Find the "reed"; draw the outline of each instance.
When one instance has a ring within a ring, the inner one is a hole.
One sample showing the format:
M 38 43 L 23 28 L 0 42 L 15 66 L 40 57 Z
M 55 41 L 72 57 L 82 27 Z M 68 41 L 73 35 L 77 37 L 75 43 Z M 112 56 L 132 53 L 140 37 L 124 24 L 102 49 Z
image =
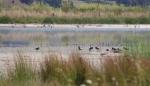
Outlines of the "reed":
M 37 69 L 31 68 L 31 63 L 29 67 L 29 62 L 20 54 L 15 62 L 14 68 L 8 68 L 8 76 L 1 75 L 4 76 L 0 78 L 0 85 L 3 86 L 21 86 L 19 85 L 26 86 L 55 86 L 83 86 L 81 85 L 88 86 L 148 86 L 150 82 L 149 73 L 150 73 L 150 69 L 149 64 L 150 66 L 150 60 L 147 58 L 139 58 L 139 59 L 128 56 L 110 57 L 106 57 L 102 59 L 97 59 L 100 63 L 95 66 L 90 63 L 89 63 L 88 59 L 79 54 L 74 53 L 73 52 L 68 59 L 64 59 L 64 58 L 54 54 L 50 54 L 46 56 L 44 60 L 39 64 L 41 66 Z

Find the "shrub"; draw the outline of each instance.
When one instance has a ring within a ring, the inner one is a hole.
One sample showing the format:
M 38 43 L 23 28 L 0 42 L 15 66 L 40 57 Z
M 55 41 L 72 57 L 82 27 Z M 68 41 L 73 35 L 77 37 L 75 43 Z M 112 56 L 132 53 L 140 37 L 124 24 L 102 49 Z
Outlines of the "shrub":
M 0 19 L 0 23 L 12 23 L 12 19 L 9 17 L 5 16 L 1 16 Z

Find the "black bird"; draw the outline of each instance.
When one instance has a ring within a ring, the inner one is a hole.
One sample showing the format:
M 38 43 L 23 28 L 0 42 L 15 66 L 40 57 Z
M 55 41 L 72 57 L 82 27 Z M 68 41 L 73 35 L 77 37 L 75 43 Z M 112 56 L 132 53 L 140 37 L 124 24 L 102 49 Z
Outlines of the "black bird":
M 120 53 L 122 50 L 119 48 L 117 48 L 118 53 Z
M 122 50 L 119 48 L 113 48 L 112 47 L 113 53 L 120 53 Z
M 78 46 L 78 50 L 82 50 L 84 50 L 80 48 L 82 47 Z
M 95 47 L 96 51 L 97 50 L 101 49 L 99 47 Z
M 38 47 L 34 49 L 37 50 L 37 51 L 41 49 Z
M 106 51 L 109 51 L 109 49 L 106 49 Z
M 93 48 L 94 47 L 90 46 L 89 50 L 90 52 Z
M 112 47 L 112 50 L 118 50 L 116 48 Z

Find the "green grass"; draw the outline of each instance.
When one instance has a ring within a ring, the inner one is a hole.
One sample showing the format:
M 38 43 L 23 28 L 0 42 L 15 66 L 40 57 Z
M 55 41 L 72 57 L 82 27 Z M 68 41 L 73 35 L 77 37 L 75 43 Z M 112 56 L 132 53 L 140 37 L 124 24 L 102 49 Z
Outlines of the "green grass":
M 36 81 L 36 76 L 35 69 L 31 68 L 32 66 L 32 64 L 27 62 L 28 61 L 24 59 L 26 58 L 20 53 L 15 57 L 14 62 L 14 67 L 13 69 L 13 65 L 9 66 L 8 65 L 7 71 L 7 75 L 4 76 L 6 77 L 1 78 L 0 83 L 1 81 L 0 85 L 3 86 L 20 86 L 20 85 L 24 86 L 28 86 L 30 84 L 34 83 L 35 79 Z
M 145 58 L 149 58 L 150 56 L 150 40 L 146 38 L 149 37 L 148 34 L 145 34 L 141 35 L 137 33 L 134 34 L 134 32 L 131 36 L 131 34 L 127 36 L 128 38 L 127 39 L 122 42 L 124 42 L 124 46 L 128 48 L 129 50 L 126 52 L 127 54 L 133 56 L 131 57 L 141 58 L 141 57 Z
M 141 17 L 137 18 L 123 17 L 107 17 L 103 18 L 99 17 L 90 17 L 78 18 L 74 18 L 58 17 L 48 17 L 44 18 L 30 17 L 15 18 L 11 18 L 7 16 L 4 16 L 0 17 L 0 23 L 6 24 L 9 23 L 19 23 L 23 24 L 30 23 L 40 23 L 55 24 L 107 24 L 105 23 L 110 24 L 149 24 L 150 22 L 150 17 Z
M 12 19 L 6 16 L 2 16 L 1 18 L 0 16 L 0 23 L 12 23 Z

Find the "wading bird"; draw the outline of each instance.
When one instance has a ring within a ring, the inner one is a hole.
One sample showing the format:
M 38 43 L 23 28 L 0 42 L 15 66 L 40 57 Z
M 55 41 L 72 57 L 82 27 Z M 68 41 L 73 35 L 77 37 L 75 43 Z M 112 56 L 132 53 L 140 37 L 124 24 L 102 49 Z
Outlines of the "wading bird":
M 93 47 L 90 45 L 89 51 L 93 50 Z
M 122 50 L 119 48 L 114 48 L 112 47 L 113 54 L 114 53 L 120 53 Z
M 37 51 L 41 49 L 38 47 L 34 49 L 37 50 Z
M 99 47 L 95 47 L 96 51 L 97 50 L 101 49 Z
M 78 46 L 78 50 L 81 51 L 79 50 L 84 50 L 80 48 L 82 47 Z
M 112 47 L 112 50 L 118 50 L 116 48 Z
M 109 51 L 109 49 L 106 49 L 106 51 Z

